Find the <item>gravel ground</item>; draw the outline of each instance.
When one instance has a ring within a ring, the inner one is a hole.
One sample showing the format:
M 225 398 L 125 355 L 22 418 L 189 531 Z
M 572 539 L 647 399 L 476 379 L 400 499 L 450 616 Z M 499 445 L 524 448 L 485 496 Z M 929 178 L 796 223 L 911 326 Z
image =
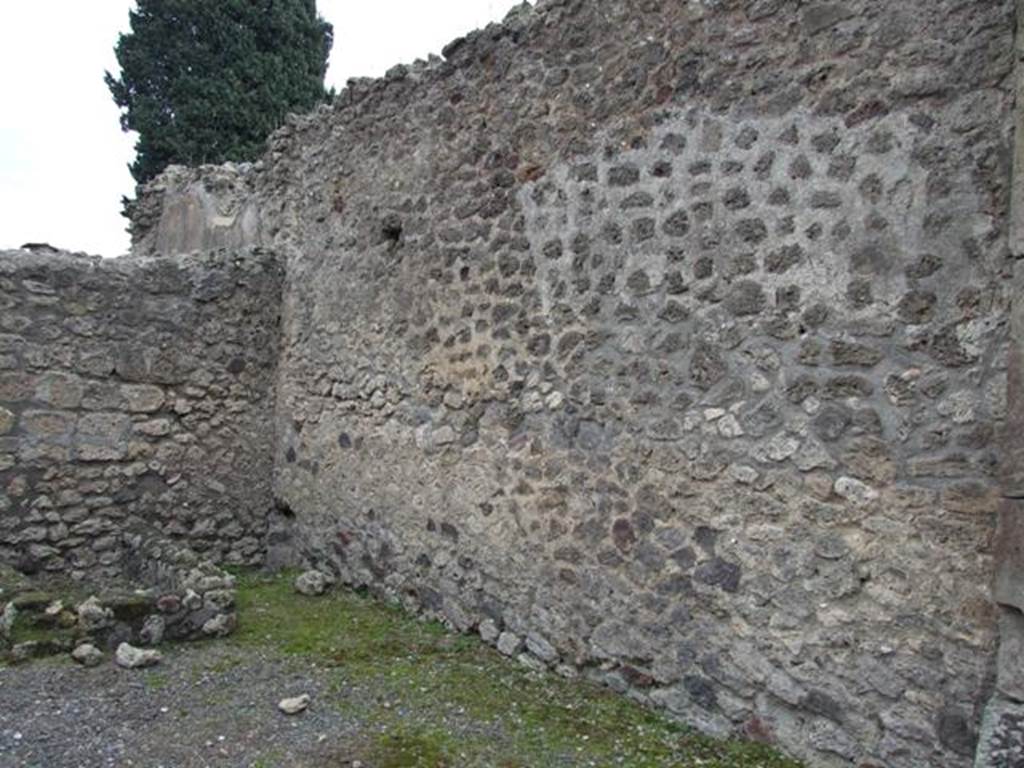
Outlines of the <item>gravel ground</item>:
M 436 623 L 418 621 L 398 608 L 340 589 L 318 598 L 295 595 L 289 575 L 270 577 L 240 575 L 237 601 L 240 628 L 229 639 L 162 646 L 163 662 L 154 668 L 127 670 L 114 665 L 111 655 L 97 668 L 78 667 L 67 655 L 0 668 L 0 768 L 603 768 L 800 768 L 764 745 L 707 739 L 592 684 L 526 669 L 472 637 L 451 635 Z M 279 712 L 279 701 L 304 694 L 311 696 L 309 709 L 293 717 Z
M 342 706 L 328 706 L 328 701 L 345 695 L 343 691 L 328 693 L 318 678 L 323 670 L 261 652 L 245 655 L 214 643 L 172 650 L 159 667 L 146 670 L 124 670 L 109 662 L 89 670 L 60 659 L 0 669 L 0 766 L 15 768 L 87 768 L 113 766 L 144 766 L 148 768 L 198 768 L 208 766 L 325 768 L 358 764 L 351 752 L 361 725 L 345 717 Z M 314 699 L 310 709 L 298 716 L 287 717 L 276 710 L 279 699 L 308 692 Z

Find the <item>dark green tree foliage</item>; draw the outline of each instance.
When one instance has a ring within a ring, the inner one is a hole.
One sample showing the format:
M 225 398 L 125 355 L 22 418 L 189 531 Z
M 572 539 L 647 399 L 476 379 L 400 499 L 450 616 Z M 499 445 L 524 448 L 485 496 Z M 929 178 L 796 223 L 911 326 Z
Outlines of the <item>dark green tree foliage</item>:
M 307 111 L 327 97 L 323 84 L 333 37 L 332 26 L 317 15 L 316 0 L 137 0 L 137 10 L 130 12 L 131 32 L 120 35 L 115 51 L 121 70 L 120 80 L 106 72 L 106 82 L 121 112 L 121 129 L 138 132 L 137 157 L 130 169 L 136 181 L 143 184 L 171 164 L 197 164 L 252 160 L 261 154 L 266 137 L 281 124 L 286 113 Z

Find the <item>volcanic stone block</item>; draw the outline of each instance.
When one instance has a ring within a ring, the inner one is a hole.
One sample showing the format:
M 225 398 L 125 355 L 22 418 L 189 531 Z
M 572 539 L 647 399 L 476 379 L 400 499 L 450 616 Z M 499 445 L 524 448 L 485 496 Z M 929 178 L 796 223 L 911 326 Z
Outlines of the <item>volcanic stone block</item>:
M 75 437 L 75 447 L 78 458 L 83 461 L 115 461 L 123 459 L 127 454 L 127 435 L 131 425 L 130 417 L 120 413 L 94 413 L 82 415 L 78 421 Z

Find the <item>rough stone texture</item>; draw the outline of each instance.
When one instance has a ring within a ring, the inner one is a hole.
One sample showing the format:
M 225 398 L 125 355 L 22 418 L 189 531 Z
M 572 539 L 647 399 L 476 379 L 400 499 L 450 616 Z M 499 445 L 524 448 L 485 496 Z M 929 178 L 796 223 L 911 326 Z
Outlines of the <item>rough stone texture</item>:
M 999 650 L 996 666 L 995 692 L 986 709 L 979 740 L 976 768 L 1024 765 L 1024 718 L 1021 711 L 1024 694 L 1024 582 L 1024 345 L 1024 311 L 1018 299 L 1011 306 L 1007 385 L 1007 417 L 1000 437 L 1002 494 L 995 545 L 994 597 L 999 611 Z M 1024 17 L 1024 2 L 1016 0 L 1017 36 L 1014 49 L 1014 83 L 1017 99 L 1014 121 L 1014 141 L 1011 206 L 1009 213 L 1009 249 L 1014 260 L 1013 293 L 1019 300 L 1024 283 L 1022 224 L 1024 220 L 1024 197 L 1021 192 L 1024 181 L 1024 50 L 1024 34 L 1020 31 Z
M 118 665 L 127 669 L 132 669 L 149 667 L 158 664 L 162 661 L 162 655 L 159 651 L 139 649 L 127 643 L 122 643 L 116 648 L 115 660 Z
M 161 259 L 128 258 L 105 260 L 54 252 L 0 252 L 0 518 L 0 560 L 26 571 L 68 571 L 93 578 L 118 577 L 122 572 L 125 534 L 181 540 L 206 557 L 238 563 L 260 562 L 273 505 L 271 492 L 274 376 L 278 351 L 281 269 L 272 254 L 254 251 L 239 255 L 216 253 Z
M 1024 705 L 999 697 L 993 699 L 986 710 L 981 729 L 980 742 L 987 747 L 980 751 L 974 768 L 1016 768 L 1024 764 Z
M 132 248 L 135 254 L 159 255 L 165 253 L 184 253 L 222 248 L 234 249 L 261 244 L 261 223 L 250 182 L 251 164 L 227 164 L 220 166 L 205 166 L 196 169 L 172 166 L 146 188 L 146 192 L 130 205 Z
M 103 652 L 94 645 L 88 643 L 84 643 L 77 646 L 72 652 L 72 658 L 77 662 L 87 667 L 93 667 L 98 665 L 103 662 L 104 658 Z
M 444 65 L 349 88 L 335 112 L 301 120 L 275 137 L 259 189 L 280 209 L 280 242 L 291 244 L 279 402 L 279 493 L 293 511 L 311 561 L 408 599 L 464 630 L 490 618 L 540 660 L 617 667 L 626 687 L 708 731 L 738 731 L 755 721 L 812 764 L 967 765 L 994 655 L 995 615 L 988 590 L 996 505 L 994 431 L 1004 417 L 1010 264 L 1006 244 L 1012 27 L 1009 3 L 861 2 L 837 6 L 772 4 L 555 3 L 459 45 Z
M 1024 500 L 1024 440 L 1019 439 L 1024 433 L 1024 302 L 1016 302 L 1012 307 L 1010 320 L 1012 331 L 1009 344 L 1008 399 L 1007 421 L 1003 448 L 1002 477 L 1004 493 L 1010 498 Z M 1024 250 L 1013 253 L 1017 263 L 1013 283 L 1015 296 L 1024 295 L 1024 272 L 1019 263 L 1024 257 Z M 1014 204 L 1024 209 L 1024 197 Z M 1017 135 L 1024 135 L 1024 129 L 1017 131 Z M 1024 105 L 1020 110 L 1024 120 Z M 1017 176 L 1024 176 L 1023 168 Z
M 29 578 L 0 597 L 0 660 L 19 660 L 27 657 L 28 649 L 33 657 L 57 654 L 88 644 L 114 651 L 123 641 L 155 647 L 165 640 L 194 640 L 229 635 L 236 627 L 234 577 L 186 547 L 164 540 L 145 540 L 136 536 L 124 535 L 125 554 L 117 588 L 107 588 L 72 607 L 56 595 L 35 589 Z M 60 633 L 35 641 L 12 645 L 8 636 L 15 620 L 44 629 L 61 629 Z M 82 651 L 82 658 L 73 653 L 73 658 L 91 667 L 96 655 L 92 651 Z
M 295 590 L 299 593 L 308 596 L 318 596 L 324 594 L 331 584 L 331 579 L 325 574 L 319 571 L 314 570 L 305 572 L 296 577 L 294 584 Z
M 309 706 L 311 698 L 307 693 L 297 697 L 283 699 L 278 703 L 278 708 L 284 715 L 296 715 L 301 713 L 306 710 Z
M 1014 53 L 1012 0 L 621 2 L 549 0 L 445 48 L 446 60 L 395 68 L 382 81 L 353 81 L 330 108 L 292 121 L 271 139 L 266 157 L 243 173 L 256 227 L 232 229 L 289 254 L 277 403 L 276 488 L 311 565 L 397 596 L 465 631 L 477 627 L 504 652 L 536 666 L 571 666 L 709 731 L 765 734 L 814 765 L 964 766 L 970 763 L 995 666 L 997 614 L 990 587 L 999 496 L 1000 430 L 1006 420 L 1012 259 L 1008 246 Z M 175 220 L 175 197 L 156 185 L 135 238 L 144 252 L 156 222 Z M 123 421 L 90 423 L 100 453 Z M 203 243 L 217 222 L 195 215 L 187 243 Z M 43 413 L 33 428 L 61 436 L 68 425 Z

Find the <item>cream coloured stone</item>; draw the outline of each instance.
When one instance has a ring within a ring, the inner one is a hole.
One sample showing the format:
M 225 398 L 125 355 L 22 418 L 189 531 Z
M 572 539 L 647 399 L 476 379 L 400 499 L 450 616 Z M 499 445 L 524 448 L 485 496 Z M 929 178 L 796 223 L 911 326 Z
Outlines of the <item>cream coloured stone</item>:
M 7 434 L 12 430 L 16 422 L 16 417 L 11 411 L 3 407 L 0 407 L 0 435 Z
M 299 696 L 283 699 L 278 703 L 278 708 L 283 714 L 291 716 L 299 714 L 307 709 L 311 701 L 311 697 L 307 694 L 303 694 Z
M 149 667 L 159 664 L 162 660 L 162 655 L 159 651 L 148 649 L 139 649 L 127 643 L 121 643 L 118 647 L 115 654 L 115 660 L 118 665 L 127 669 L 133 669 Z

